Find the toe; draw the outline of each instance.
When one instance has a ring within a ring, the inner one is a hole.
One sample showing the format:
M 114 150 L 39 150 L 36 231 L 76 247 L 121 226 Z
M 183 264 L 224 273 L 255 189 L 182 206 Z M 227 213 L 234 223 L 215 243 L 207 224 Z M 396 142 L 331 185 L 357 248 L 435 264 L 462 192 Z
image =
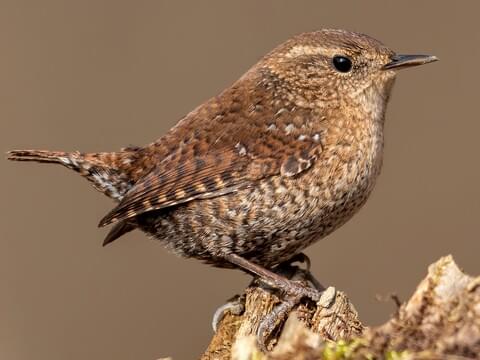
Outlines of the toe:
M 264 352 L 268 352 L 268 340 L 276 328 L 285 320 L 286 320 L 287 316 L 292 309 L 296 305 L 301 301 L 301 297 L 297 296 L 287 296 L 281 303 L 275 306 L 269 314 L 265 316 L 260 323 L 256 333 L 257 337 L 257 342 L 260 349 Z
M 220 323 L 228 312 L 234 315 L 241 315 L 244 311 L 244 303 L 239 299 L 235 299 L 237 300 L 230 301 L 219 307 L 215 312 L 212 321 L 212 327 L 214 332 L 216 333 L 218 329 Z

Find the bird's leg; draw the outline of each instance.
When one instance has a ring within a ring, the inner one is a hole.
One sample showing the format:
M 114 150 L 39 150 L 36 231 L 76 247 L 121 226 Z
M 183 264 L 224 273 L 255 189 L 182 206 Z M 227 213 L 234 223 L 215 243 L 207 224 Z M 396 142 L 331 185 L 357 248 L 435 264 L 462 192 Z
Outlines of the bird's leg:
M 297 281 L 287 279 L 287 278 L 265 268 L 241 257 L 235 254 L 227 254 L 225 259 L 243 269 L 258 276 L 258 280 L 267 285 L 282 292 L 291 297 L 300 299 L 305 297 L 310 299 L 315 302 L 319 301 L 321 294 L 321 292 L 315 289 L 308 287 Z
M 316 289 L 321 292 L 325 290 L 325 288 L 313 275 L 310 271 L 311 267 L 311 262 L 308 256 L 303 253 L 298 253 L 288 260 L 280 264 L 274 268 L 274 272 L 287 278 L 291 280 L 295 280 L 306 281 L 312 285 Z M 302 269 L 292 264 L 296 262 L 305 263 L 305 269 Z
M 282 263 L 275 268 L 275 273 L 292 280 L 300 279 L 298 280 L 305 280 L 312 284 L 318 291 L 323 291 L 324 287 L 316 280 L 310 272 L 311 262 L 307 255 L 299 253 L 286 262 Z M 212 327 L 215 333 L 216 332 L 221 321 L 225 316 L 229 312 L 235 315 L 241 315 L 245 309 L 244 298 L 239 296 L 237 296 L 227 301 L 228 302 L 217 308 L 212 319 Z M 278 318 L 282 317 L 282 313 L 286 313 L 300 301 L 290 297 L 290 298 L 285 297 L 284 301 L 281 305 L 274 309 L 271 315 L 262 322 L 262 326 L 258 330 L 258 335 L 271 332 L 266 330 L 275 326 L 275 323 Z M 293 265 L 291 265 L 296 262 L 304 263 L 306 268 L 305 270 Z M 249 286 L 253 286 L 257 281 L 256 277 Z
M 290 311 L 304 298 L 308 298 L 317 303 L 320 299 L 325 288 L 312 276 L 308 270 L 309 266 L 309 261 L 305 254 L 297 255 L 288 261 L 279 265 L 271 271 L 234 254 L 229 254 L 225 259 L 245 270 L 257 276 L 256 281 L 268 286 L 281 292 L 284 296 L 280 296 L 280 302 L 260 323 L 257 330 L 257 341 L 259 346 L 263 351 L 267 351 L 267 340 L 276 328 L 287 316 Z M 292 262 L 301 261 L 307 263 L 307 270 L 302 269 L 292 264 Z M 312 284 L 314 288 L 308 286 L 308 282 Z

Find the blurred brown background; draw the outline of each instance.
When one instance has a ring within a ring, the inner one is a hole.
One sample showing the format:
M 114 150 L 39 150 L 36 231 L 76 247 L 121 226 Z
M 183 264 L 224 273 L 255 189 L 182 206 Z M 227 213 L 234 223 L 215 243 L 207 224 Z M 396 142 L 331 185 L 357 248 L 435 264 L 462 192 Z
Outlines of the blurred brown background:
M 267 51 L 294 34 L 324 27 L 346 28 L 370 34 L 402 53 L 435 53 L 441 62 L 400 73 L 387 116 L 385 167 L 377 187 L 366 207 L 347 225 L 307 251 L 314 263 L 314 273 L 325 283 L 347 291 L 367 324 L 381 324 L 394 309 L 393 302 L 375 299 L 395 291 L 404 300 L 426 272 L 427 265 L 450 252 L 467 272 L 479 274 L 479 224 L 480 204 L 479 133 L 480 29 L 478 25 L 479 1 L 451 2 L 427 1 L 418 2 L 378 1 L 361 2 L 279 1 L 43 1 L 0 0 L 0 151 L 16 148 L 36 148 L 56 150 L 115 150 L 127 144 L 145 144 L 160 136 L 188 111 L 230 84 Z M 107 229 L 97 229 L 96 223 L 113 205 L 109 199 L 94 191 L 78 175 L 56 166 L 12 163 L 0 159 L 1 174 L 0 275 L 0 358 L 9 360 L 44 359 L 154 359 L 172 354 L 176 359 L 190 359 L 201 353 L 211 336 L 210 320 L 215 309 L 249 282 L 249 278 L 238 271 L 220 270 L 173 256 L 137 231 L 106 248 L 100 246 Z

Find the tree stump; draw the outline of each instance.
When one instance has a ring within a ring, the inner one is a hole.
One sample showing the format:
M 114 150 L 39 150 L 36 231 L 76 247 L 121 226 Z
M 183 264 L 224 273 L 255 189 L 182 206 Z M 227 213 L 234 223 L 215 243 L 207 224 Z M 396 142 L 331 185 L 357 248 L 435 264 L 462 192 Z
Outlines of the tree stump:
M 253 286 L 248 287 L 242 297 L 245 302 L 245 310 L 242 315 L 226 314 L 201 359 L 266 360 L 299 359 L 480 359 L 480 277 L 474 278 L 463 273 L 457 266 L 450 255 L 439 260 L 430 266 L 426 277 L 418 286 L 410 300 L 403 304 L 388 322 L 378 327 L 367 328 L 359 321 L 357 312 L 345 294 L 332 288 L 326 290 L 317 304 L 306 302 L 300 304 L 291 311 L 285 324 L 278 324 L 278 330 L 271 338 L 267 346 L 271 350 L 264 354 L 257 348 L 255 335 L 261 320 L 279 301 L 275 294 L 262 288 Z

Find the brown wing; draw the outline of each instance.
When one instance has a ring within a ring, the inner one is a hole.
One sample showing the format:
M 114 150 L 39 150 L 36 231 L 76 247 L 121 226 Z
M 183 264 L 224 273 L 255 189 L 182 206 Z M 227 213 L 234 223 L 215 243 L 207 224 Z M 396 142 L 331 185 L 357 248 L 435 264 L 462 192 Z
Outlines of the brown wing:
M 115 208 L 100 221 L 100 226 L 131 218 L 148 211 L 156 210 L 191 201 L 224 195 L 255 184 L 259 180 L 273 175 L 294 176 L 309 168 L 318 156 L 321 146 L 318 129 L 325 117 L 308 109 L 294 107 L 286 108 L 276 107 L 277 100 L 274 93 L 261 76 L 260 80 L 245 78 L 217 97 L 211 99 L 186 116 L 183 120 L 159 141 L 149 146 L 140 161 L 154 165 L 149 172 L 138 180 Z
M 203 155 L 185 159 L 179 163 L 174 160 L 166 159 L 144 178 L 138 181 L 117 206 L 101 220 L 99 226 L 103 226 L 130 218 L 148 211 L 156 210 L 183 203 L 196 199 L 203 199 L 223 195 L 251 185 L 255 181 L 272 175 L 281 174 L 285 176 L 294 176 L 310 167 L 317 155 L 320 145 L 315 143 L 306 141 L 290 141 L 286 143 L 281 141 L 277 138 L 259 138 L 255 145 L 244 142 L 238 142 L 230 148 L 216 148 Z M 275 145 L 280 146 L 275 150 Z
M 128 220 L 121 221 L 115 224 L 109 232 L 105 238 L 103 242 L 103 246 L 105 246 L 109 244 L 125 234 L 136 229 L 137 225 L 135 220 L 128 219 Z
M 168 158 L 146 176 L 137 182 L 133 188 L 129 191 L 119 205 L 115 208 L 101 220 L 100 226 L 104 226 L 114 222 L 132 217 L 148 211 L 159 209 L 190 201 L 196 198 L 214 196 L 232 191 L 239 185 L 239 181 L 235 179 L 246 165 L 244 161 L 236 161 L 231 151 L 225 151 L 220 153 L 211 154 L 186 160 L 173 167 Z

